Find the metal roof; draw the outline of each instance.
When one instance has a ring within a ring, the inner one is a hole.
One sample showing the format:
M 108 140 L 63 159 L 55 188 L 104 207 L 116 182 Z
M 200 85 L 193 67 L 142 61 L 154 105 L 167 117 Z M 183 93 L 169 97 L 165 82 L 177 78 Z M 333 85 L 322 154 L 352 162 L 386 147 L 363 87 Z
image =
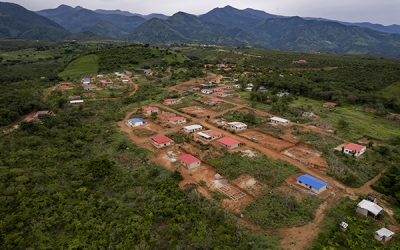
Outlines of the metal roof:
M 186 118 L 182 117 L 171 117 L 173 118 L 169 118 L 168 120 L 175 121 L 182 120 L 186 120 Z
M 385 236 L 386 237 L 390 237 L 395 234 L 394 233 L 394 232 L 391 231 L 385 228 L 380 228 L 382 229 L 377 230 L 375 233 L 381 237 Z
M 141 118 L 134 118 L 132 119 L 127 120 L 132 123 L 142 122 L 146 122 L 147 121 Z
M 367 148 L 364 146 L 353 143 L 351 143 L 347 145 L 346 144 L 345 149 L 346 149 L 359 152 L 364 148 Z
M 166 102 L 173 101 L 177 101 L 177 99 L 165 99 L 164 101 Z
M 200 160 L 193 156 L 189 154 L 185 154 L 187 155 L 183 155 L 177 158 L 179 159 L 185 163 L 189 165 L 195 162 L 199 162 Z
M 307 174 L 301 176 L 295 179 L 299 181 L 300 181 L 306 184 L 319 190 L 320 189 L 324 186 L 329 185 L 329 183 L 327 183 L 314 177 Z
M 158 111 L 158 108 L 156 107 L 149 107 L 144 109 L 146 111 L 154 110 L 157 109 Z
M 209 89 L 203 89 L 200 91 L 202 91 L 211 92 L 209 91 L 213 92 L 213 90 Z
M 243 123 L 239 122 L 230 122 L 232 123 L 228 123 L 228 125 L 233 125 L 237 127 L 247 127 L 247 125 Z
M 209 99 L 208 101 L 216 102 L 220 102 L 223 100 L 216 98 L 212 98 L 214 99 Z
M 206 138 L 211 138 L 211 136 L 206 133 L 202 132 L 201 132 L 197 133 L 197 134 Z
M 175 142 L 169 138 L 165 136 L 160 136 L 156 137 L 150 138 L 151 141 L 153 141 L 158 144 L 163 144 L 173 142 Z
M 232 146 L 232 145 L 241 143 L 241 142 L 231 138 L 228 137 L 222 138 L 217 141 L 228 146 Z
M 360 208 L 366 209 L 367 210 L 376 216 L 377 215 L 383 210 L 383 208 L 376 204 L 367 200 L 363 199 L 357 206 Z
M 202 129 L 202 126 L 200 125 L 192 125 L 184 127 L 184 129 L 188 130 L 197 129 Z
M 273 120 L 281 122 L 289 122 L 291 121 L 282 118 L 276 117 L 272 117 L 271 120 Z
M 69 102 L 73 104 L 74 103 L 82 103 L 85 101 L 83 100 L 74 100 Z

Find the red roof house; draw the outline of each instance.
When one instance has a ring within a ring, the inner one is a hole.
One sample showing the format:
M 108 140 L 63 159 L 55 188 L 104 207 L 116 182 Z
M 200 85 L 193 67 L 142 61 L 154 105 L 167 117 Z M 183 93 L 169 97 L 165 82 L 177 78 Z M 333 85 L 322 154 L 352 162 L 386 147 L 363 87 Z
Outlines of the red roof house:
M 228 94 L 221 92 L 216 92 L 217 96 L 222 97 L 227 97 L 228 95 Z
M 323 107 L 334 107 L 338 104 L 330 102 L 329 102 L 327 102 L 323 104 Z
M 174 142 L 173 140 L 165 136 L 159 136 L 157 137 L 153 137 L 149 139 L 153 144 L 154 145 L 157 147 L 162 147 L 167 146 Z
M 179 157 L 178 158 L 181 162 L 184 165 L 190 169 L 200 166 L 201 162 L 202 161 L 198 159 L 192 155 L 188 154 L 187 154 Z
M 144 108 L 143 110 L 148 113 L 158 112 L 160 110 L 156 107 L 146 107 L 148 108 Z
M 344 149 L 344 153 L 352 155 L 358 156 L 362 154 L 366 151 L 366 146 L 358 145 L 360 144 L 351 143 L 347 145 L 346 145 Z
M 215 103 L 223 102 L 221 101 L 223 100 L 216 98 L 212 98 L 214 99 L 209 99 L 208 102 Z
M 35 116 L 33 117 L 37 117 L 42 114 L 54 115 L 53 111 L 48 110 L 46 111 L 37 111 Z
M 168 120 L 170 123 L 177 124 L 184 123 L 186 122 L 186 118 L 182 117 L 171 117 L 173 118 L 169 118 Z
M 227 137 L 225 137 L 220 139 L 219 138 L 218 143 L 222 146 L 229 148 L 227 149 L 232 149 L 237 147 L 240 146 L 241 142 L 238 141 L 234 139 Z
M 165 104 L 172 104 L 177 103 L 180 101 L 177 99 L 166 99 L 164 100 Z

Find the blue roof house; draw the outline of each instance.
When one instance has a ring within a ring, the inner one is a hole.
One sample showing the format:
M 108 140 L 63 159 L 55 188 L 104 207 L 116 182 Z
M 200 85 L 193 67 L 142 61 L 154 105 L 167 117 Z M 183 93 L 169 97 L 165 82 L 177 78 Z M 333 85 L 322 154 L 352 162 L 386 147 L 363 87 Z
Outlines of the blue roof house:
M 310 191 L 317 194 L 324 192 L 329 184 L 325 182 L 307 174 L 301 176 L 296 179 L 298 184 L 305 187 Z
M 95 87 L 84 87 L 84 90 L 95 90 Z
M 210 94 L 213 93 L 213 90 L 209 89 L 202 89 L 201 92 L 206 94 Z
M 135 127 L 137 126 L 141 126 L 145 124 L 146 122 L 147 121 L 141 118 L 132 118 L 134 119 L 129 119 L 128 122 L 131 126 Z

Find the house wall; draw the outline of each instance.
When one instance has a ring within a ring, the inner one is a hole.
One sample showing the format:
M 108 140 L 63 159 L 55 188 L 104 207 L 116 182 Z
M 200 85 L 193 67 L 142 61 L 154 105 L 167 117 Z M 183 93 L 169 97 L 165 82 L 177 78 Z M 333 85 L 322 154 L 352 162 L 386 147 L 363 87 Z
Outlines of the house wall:
M 158 112 L 158 108 L 157 110 L 156 109 L 152 110 L 146 111 L 149 115 L 150 114 L 154 112 Z
M 231 145 L 232 146 L 228 146 L 220 142 L 218 142 L 219 144 L 220 145 L 229 149 L 233 149 L 234 148 L 239 147 L 239 143 Z
M 304 183 L 297 180 L 297 184 L 298 184 L 317 194 L 319 194 L 325 191 L 326 191 L 326 186 L 324 186 L 320 189 L 319 190 Z
M 197 129 L 193 129 L 189 130 L 185 129 L 183 130 L 188 133 L 199 131 L 203 130 L 201 129 L 203 128 L 199 128 Z
M 137 127 L 135 126 L 139 126 L 143 125 L 143 122 L 138 122 L 131 124 L 133 123 L 129 122 L 131 125 Z
M 271 122 L 276 124 L 285 125 L 285 126 L 290 124 L 290 122 L 282 122 L 274 120 L 271 120 Z
M 363 148 L 360 152 L 356 152 L 355 156 L 358 156 L 363 154 L 366 150 L 366 148 Z M 353 155 L 353 151 L 352 150 L 344 149 L 344 153 L 351 155 Z
M 163 144 L 158 144 L 152 141 L 150 141 L 155 147 L 159 148 L 171 145 L 171 143 L 170 142 Z
M 187 122 L 185 121 L 187 120 L 183 120 L 173 121 L 169 120 L 170 123 L 175 124 L 179 124 Z
M 230 128 L 236 130 L 245 130 L 248 128 L 246 127 L 237 127 L 233 125 L 229 125 Z
M 369 215 L 368 214 L 368 210 L 366 209 L 365 209 L 358 207 L 356 211 L 356 212 L 365 216 Z
M 374 238 L 379 241 L 385 240 L 383 241 L 388 241 L 393 238 L 391 237 L 393 236 L 387 237 L 381 237 L 377 234 L 375 234 Z
M 191 163 L 193 164 L 188 164 L 184 163 L 181 159 L 181 163 L 185 166 L 190 169 L 200 166 L 201 162 L 200 161 L 196 162 Z

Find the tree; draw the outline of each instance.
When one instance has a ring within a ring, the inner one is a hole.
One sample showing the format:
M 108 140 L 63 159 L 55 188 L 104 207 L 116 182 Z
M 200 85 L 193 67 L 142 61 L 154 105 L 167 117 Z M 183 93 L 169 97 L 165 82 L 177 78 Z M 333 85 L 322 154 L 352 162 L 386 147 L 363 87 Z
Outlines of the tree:
M 341 128 L 346 128 L 350 125 L 349 124 L 344 118 L 340 118 L 338 122 L 338 126 Z

